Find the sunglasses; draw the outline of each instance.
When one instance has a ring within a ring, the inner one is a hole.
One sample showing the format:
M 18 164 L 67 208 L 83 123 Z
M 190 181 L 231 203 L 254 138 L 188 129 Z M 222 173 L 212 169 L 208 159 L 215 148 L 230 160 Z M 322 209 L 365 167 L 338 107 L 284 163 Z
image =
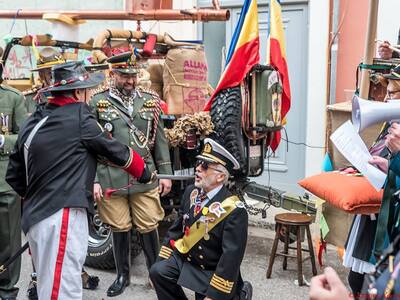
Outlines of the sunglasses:
M 201 160 L 197 160 L 196 165 L 196 167 L 201 166 L 201 168 L 205 171 L 207 171 L 209 169 L 215 170 L 216 171 L 222 173 L 222 171 L 217 169 L 210 166 L 208 162 Z

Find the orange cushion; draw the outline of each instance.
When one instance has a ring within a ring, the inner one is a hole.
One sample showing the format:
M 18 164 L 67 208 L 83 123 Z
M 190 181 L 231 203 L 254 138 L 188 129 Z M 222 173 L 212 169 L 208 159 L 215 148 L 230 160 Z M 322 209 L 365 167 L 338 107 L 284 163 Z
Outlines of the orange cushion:
M 333 172 L 327 172 L 306 178 L 298 182 L 300 186 L 307 190 L 316 196 L 328 202 L 337 208 L 353 214 L 365 214 L 378 213 L 383 195 L 383 190 L 378 192 L 368 181 L 365 177 L 347 174 L 343 174 L 337 171 Z

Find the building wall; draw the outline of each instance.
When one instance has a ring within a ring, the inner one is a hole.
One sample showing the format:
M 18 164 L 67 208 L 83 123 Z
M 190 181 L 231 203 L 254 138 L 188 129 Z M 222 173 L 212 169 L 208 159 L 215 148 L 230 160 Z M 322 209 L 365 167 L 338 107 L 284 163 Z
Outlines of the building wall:
M 343 23 L 339 31 L 338 51 L 336 75 L 336 102 L 340 102 L 350 100 L 356 84 L 356 79 L 355 74 L 357 66 L 363 59 L 368 17 L 368 1 L 357 1 L 341 0 L 340 4 L 339 21 L 343 19 Z M 379 3 L 377 34 L 377 40 L 388 40 L 393 44 L 397 44 L 397 35 L 399 30 L 398 13 L 400 9 L 400 1 L 396 0 L 386 0 Z
M 314 146 L 314 148 L 306 147 L 305 156 L 305 176 L 309 176 L 321 172 L 321 168 L 325 150 L 317 147 L 323 146 L 325 142 L 326 114 L 327 80 L 327 51 L 329 32 L 329 5 L 328 1 L 309 0 L 309 30 L 308 53 L 308 64 L 307 71 L 308 75 L 307 86 L 307 110 L 306 135 L 305 142 L 309 145 Z
M 400 2 L 399 0 L 383 0 L 385 1 L 380 1 L 379 5 L 378 18 L 377 39 L 382 40 L 387 40 L 394 44 L 398 44 L 398 34 L 400 26 L 399 20 Z
M 351 95 L 355 88 L 356 82 L 355 74 L 358 64 L 362 61 L 364 49 L 364 44 L 367 25 L 368 7 L 368 1 L 353 1 L 343 0 L 340 2 L 339 23 L 339 27 L 341 22 L 343 23 L 339 29 L 337 62 L 336 79 L 336 102 L 341 102 L 351 99 Z

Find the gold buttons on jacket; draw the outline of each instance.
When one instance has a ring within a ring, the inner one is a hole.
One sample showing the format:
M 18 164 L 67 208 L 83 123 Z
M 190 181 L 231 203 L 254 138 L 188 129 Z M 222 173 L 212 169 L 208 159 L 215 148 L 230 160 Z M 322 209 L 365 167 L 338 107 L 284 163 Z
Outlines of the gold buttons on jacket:
M 199 255 L 199 258 L 202 259 L 204 258 L 203 255 Z
M 202 250 L 202 247 L 200 246 L 197 247 L 199 248 L 197 249 Z

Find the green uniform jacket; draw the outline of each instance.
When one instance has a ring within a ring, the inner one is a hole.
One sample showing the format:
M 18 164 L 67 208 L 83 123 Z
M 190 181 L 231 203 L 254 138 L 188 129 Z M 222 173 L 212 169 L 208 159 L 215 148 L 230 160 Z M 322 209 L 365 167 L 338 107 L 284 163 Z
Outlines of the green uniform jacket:
M 0 192 L 7 192 L 12 190 L 10 186 L 5 181 L 5 175 L 7 168 L 9 157 L 9 155 L 13 149 L 18 136 L 19 128 L 27 117 L 27 112 L 22 94 L 17 90 L 1 83 L 0 88 L 0 133 L 4 135 L 5 139 L 4 145 L 0 150 Z
M 30 115 L 37 109 L 38 103 L 42 103 L 47 102 L 47 99 L 43 94 L 41 95 L 39 101 L 38 99 L 34 100 L 35 96 L 36 98 L 37 92 L 42 88 L 39 86 L 37 86 L 25 91 L 24 90 L 22 94 L 24 95 L 25 101 L 25 105 L 29 116 Z
M 154 132 L 154 121 L 157 116 L 157 110 L 156 106 L 158 99 L 151 91 L 147 91 L 139 88 L 136 96 L 134 100 L 131 114 L 120 98 L 112 94 L 107 90 L 95 95 L 92 99 L 90 105 L 99 122 L 105 130 L 109 131 L 111 135 L 119 141 L 131 147 L 143 157 L 151 172 L 157 170 L 159 174 L 172 174 L 168 142 L 165 136 L 163 124 L 161 120 L 158 123 L 155 133 L 154 145 L 149 145 Z M 120 169 L 102 164 L 98 164 L 96 181 L 100 183 L 103 189 L 110 188 L 121 188 L 127 186 L 132 178 L 127 173 Z M 133 185 L 128 189 L 121 190 L 115 193 L 122 195 L 138 192 L 144 192 L 155 188 L 159 185 L 157 181 L 147 184 L 140 184 L 135 181 Z M 127 124 L 126 119 L 130 119 L 132 123 L 138 130 L 133 130 Z

